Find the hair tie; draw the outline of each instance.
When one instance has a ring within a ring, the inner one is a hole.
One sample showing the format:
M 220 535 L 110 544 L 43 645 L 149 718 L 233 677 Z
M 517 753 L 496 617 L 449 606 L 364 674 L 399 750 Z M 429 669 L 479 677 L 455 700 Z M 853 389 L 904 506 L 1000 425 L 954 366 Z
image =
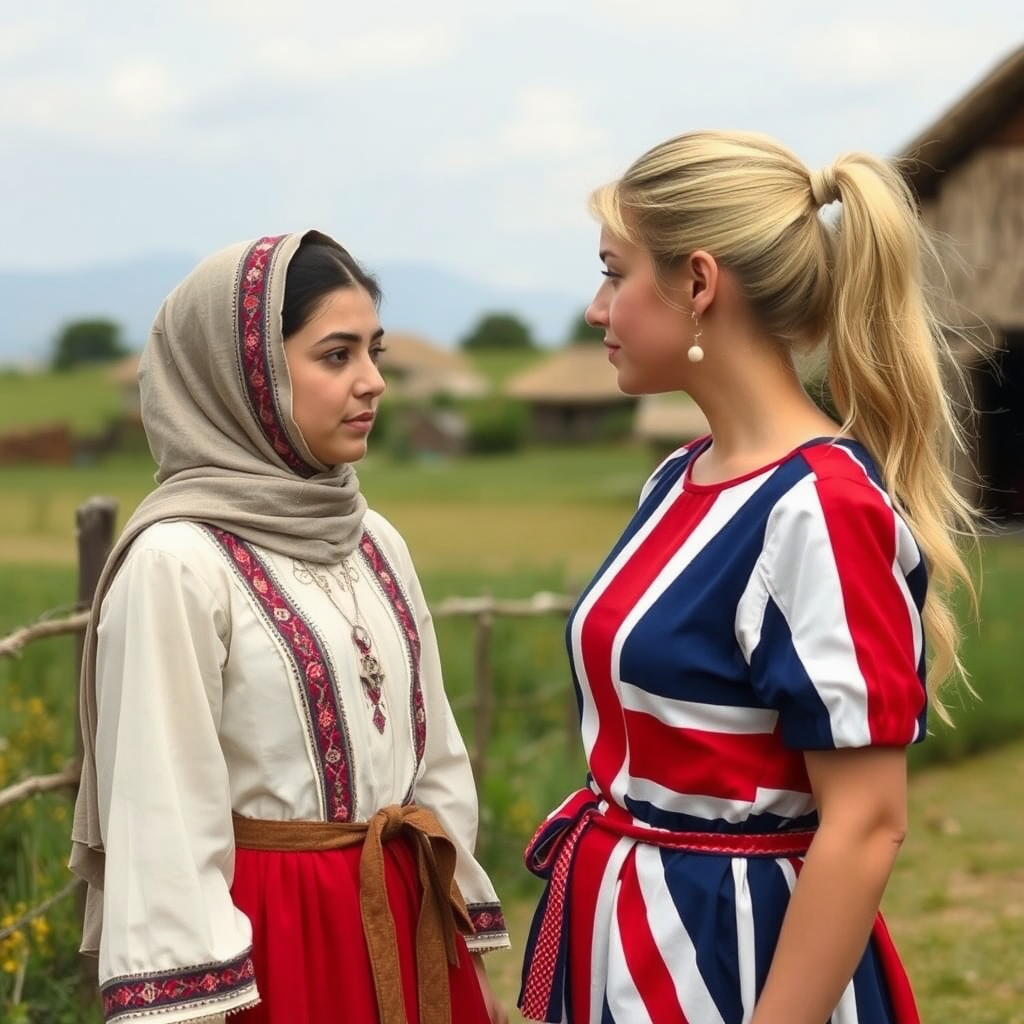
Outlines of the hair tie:
M 833 164 L 809 174 L 811 193 L 816 206 L 820 207 L 839 200 L 840 196 L 835 174 L 835 168 Z

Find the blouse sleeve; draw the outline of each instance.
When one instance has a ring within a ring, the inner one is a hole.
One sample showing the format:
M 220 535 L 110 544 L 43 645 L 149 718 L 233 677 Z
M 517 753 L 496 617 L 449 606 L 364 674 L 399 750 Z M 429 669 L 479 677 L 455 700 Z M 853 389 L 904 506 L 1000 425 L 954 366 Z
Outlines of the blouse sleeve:
M 457 852 L 456 878 L 476 932 L 466 940 L 471 953 L 510 947 L 510 942 L 501 906 L 489 877 L 474 856 L 478 822 L 478 804 L 471 764 L 444 688 L 440 659 L 432 618 L 410 559 L 405 551 L 407 568 L 405 579 L 420 635 L 421 649 L 420 669 L 426 719 L 426 736 L 423 759 L 415 790 L 416 802 L 433 811 L 454 844 Z
M 794 749 L 825 749 L 877 745 L 902 746 L 924 738 L 926 709 L 924 644 L 921 617 L 926 587 L 926 574 L 921 554 L 904 521 L 894 512 L 885 493 L 872 484 L 850 479 L 807 477 L 783 497 L 768 519 L 762 556 L 738 611 L 737 634 L 749 662 L 752 682 L 757 695 L 778 713 L 783 743 Z
M 250 923 L 233 905 L 229 892 L 233 871 L 233 840 L 227 771 L 218 738 L 224 665 L 229 631 L 229 618 L 205 581 L 177 556 L 145 545 L 130 552 L 104 600 L 99 623 L 97 655 L 97 767 L 101 824 L 106 860 L 99 976 L 106 1020 L 219 1021 L 225 1013 L 258 1003 L 250 951 Z

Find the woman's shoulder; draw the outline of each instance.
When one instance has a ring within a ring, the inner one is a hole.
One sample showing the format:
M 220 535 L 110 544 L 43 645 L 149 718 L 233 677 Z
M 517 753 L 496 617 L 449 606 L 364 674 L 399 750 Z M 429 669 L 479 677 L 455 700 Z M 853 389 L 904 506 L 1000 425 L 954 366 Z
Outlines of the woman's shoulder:
M 230 599 L 230 570 L 224 558 L 219 556 L 212 538 L 204 526 L 194 521 L 163 521 L 147 526 L 135 536 L 119 565 L 111 584 L 111 589 L 145 587 L 149 592 L 204 594 L 203 600 L 212 599 L 226 607 Z
M 810 537 L 829 538 L 831 542 L 857 547 L 871 535 L 889 544 L 896 537 L 900 549 L 915 550 L 909 528 L 884 484 L 875 462 L 868 450 L 854 439 L 828 439 L 802 448 L 800 454 L 805 468 L 785 476 L 779 493 L 774 494 L 766 528 L 769 535 L 794 532 L 805 541 Z
M 367 507 L 364 518 L 364 529 L 369 532 L 379 541 L 393 547 L 405 547 L 405 542 L 396 526 L 382 514 L 374 509 Z
M 199 523 L 188 520 L 173 520 L 154 523 L 141 531 L 131 544 L 130 555 L 171 556 L 183 562 L 192 563 L 209 561 L 213 550 L 207 528 Z
M 364 529 L 393 561 L 397 561 L 403 570 L 411 568 L 411 558 L 408 547 L 402 535 L 393 523 L 380 513 L 371 508 L 367 508 L 364 518 Z
M 169 578 L 183 574 L 197 577 L 219 592 L 226 593 L 224 587 L 230 575 L 227 563 L 207 527 L 200 523 L 188 520 L 159 521 L 145 528 L 133 539 L 117 573 L 122 575 L 140 572 L 156 578 L 162 575 Z

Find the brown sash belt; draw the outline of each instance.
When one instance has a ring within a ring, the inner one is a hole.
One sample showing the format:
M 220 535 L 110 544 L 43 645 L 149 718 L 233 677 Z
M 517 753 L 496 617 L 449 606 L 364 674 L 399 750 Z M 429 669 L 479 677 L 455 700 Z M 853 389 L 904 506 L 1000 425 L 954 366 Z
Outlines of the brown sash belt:
M 235 840 L 237 847 L 267 851 L 321 851 L 363 844 L 359 869 L 360 909 L 382 1024 L 407 1024 L 394 922 L 387 899 L 382 844 L 402 836 L 415 850 L 423 897 L 416 932 L 419 1016 L 421 1024 L 452 1024 L 447 964 L 457 964 L 456 929 L 470 935 L 474 930 L 454 878 L 456 855 L 454 846 L 431 811 L 419 807 L 391 805 L 380 810 L 368 822 L 346 823 L 303 821 L 274 821 L 233 816 Z

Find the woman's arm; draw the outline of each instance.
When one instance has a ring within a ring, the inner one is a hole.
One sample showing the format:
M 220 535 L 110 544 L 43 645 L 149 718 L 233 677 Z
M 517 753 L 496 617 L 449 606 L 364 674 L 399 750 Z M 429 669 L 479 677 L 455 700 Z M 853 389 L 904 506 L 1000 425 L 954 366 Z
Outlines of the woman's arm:
M 162 1022 L 216 1019 L 218 1014 L 243 1008 L 258 1002 L 249 952 L 252 929 L 230 899 L 233 847 L 229 783 L 218 736 L 228 625 L 227 613 L 202 576 L 178 556 L 155 546 L 150 537 L 175 531 L 157 528 L 131 551 L 104 599 L 99 626 L 97 661 L 97 770 L 99 803 L 106 856 L 103 929 L 99 953 L 99 979 L 104 1000 L 113 1008 Z
M 483 955 L 479 954 L 472 954 L 473 965 L 479 982 L 490 1024 L 508 1024 L 508 1013 L 500 1003 L 494 993 L 488 977 Z
M 768 975 L 750 1024 L 820 1024 L 831 1017 L 866 949 L 881 898 L 906 831 L 906 751 L 901 747 L 878 747 L 805 753 L 808 773 L 819 810 L 820 824 L 797 881 Z

